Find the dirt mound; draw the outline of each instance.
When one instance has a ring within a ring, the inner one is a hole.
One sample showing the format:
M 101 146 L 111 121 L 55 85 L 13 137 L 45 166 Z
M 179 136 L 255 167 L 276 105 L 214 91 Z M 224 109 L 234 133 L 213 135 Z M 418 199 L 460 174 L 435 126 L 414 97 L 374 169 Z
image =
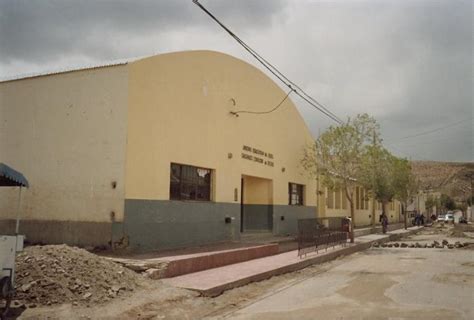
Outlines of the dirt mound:
M 106 302 L 118 296 L 125 295 L 136 288 L 139 284 L 142 277 L 130 270 L 116 263 L 88 252 L 82 249 L 65 245 L 48 245 L 44 246 L 34 246 L 28 247 L 17 256 L 17 269 L 15 285 L 16 291 L 15 300 L 20 304 L 26 304 L 29 308 L 38 305 L 48 305 L 66 303 L 78 304 L 101 303 Z

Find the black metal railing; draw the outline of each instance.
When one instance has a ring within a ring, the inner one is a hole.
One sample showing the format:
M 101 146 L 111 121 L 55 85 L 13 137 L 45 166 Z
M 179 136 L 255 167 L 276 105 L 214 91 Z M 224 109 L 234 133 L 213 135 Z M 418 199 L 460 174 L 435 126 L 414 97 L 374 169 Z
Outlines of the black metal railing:
M 301 257 L 311 252 L 317 252 L 323 249 L 327 250 L 330 247 L 334 247 L 337 245 L 346 245 L 349 234 L 349 229 L 350 221 L 345 218 L 333 217 L 335 218 L 325 218 L 303 219 L 298 220 L 298 256 Z

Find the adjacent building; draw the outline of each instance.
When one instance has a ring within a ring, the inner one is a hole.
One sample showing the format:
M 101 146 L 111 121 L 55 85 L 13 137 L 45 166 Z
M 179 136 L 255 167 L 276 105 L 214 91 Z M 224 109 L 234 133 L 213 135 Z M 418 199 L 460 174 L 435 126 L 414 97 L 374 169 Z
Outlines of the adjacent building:
M 318 183 L 317 188 L 318 200 L 317 198 L 318 216 L 321 217 L 350 217 L 350 204 L 345 194 L 341 189 L 331 190 Z M 382 203 L 377 201 L 374 202 L 370 196 L 369 191 L 361 187 L 356 187 L 354 197 L 354 215 L 355 219 L 354 223 L 356 228 L 371 226 L 373 221 L 372 218 L 373 212 L 375 212 L 374 219 L 375 224 L 379 224 L 379 217 L 382 212 Z M 386 212 L 388 218 L 389 224 L 393 224 L 403 222 L 404 220 L 400 202 L 394 199 L 386 204 L 385 212 Z M 375 206 L 375 210 L 373 210 L 373 206 Z

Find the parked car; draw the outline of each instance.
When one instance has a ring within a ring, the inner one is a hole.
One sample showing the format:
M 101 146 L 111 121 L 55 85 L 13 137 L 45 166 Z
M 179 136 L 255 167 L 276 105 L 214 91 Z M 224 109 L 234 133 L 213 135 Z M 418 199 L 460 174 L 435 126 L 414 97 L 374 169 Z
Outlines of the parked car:
M 460 217 L 459 219 L 459 223 L 467 224 L 468 223 L 466 218 L 464 217 Z
M 444 222 L 445 220 L 445 215 L 440 214 L 439 216 L 438 214 L 437 221 L 440 222 Z
M 454 215 L 451 213 L 449 213 L 445 215 L 445 222 L 449 223 L 450 222 L 454 222 Z

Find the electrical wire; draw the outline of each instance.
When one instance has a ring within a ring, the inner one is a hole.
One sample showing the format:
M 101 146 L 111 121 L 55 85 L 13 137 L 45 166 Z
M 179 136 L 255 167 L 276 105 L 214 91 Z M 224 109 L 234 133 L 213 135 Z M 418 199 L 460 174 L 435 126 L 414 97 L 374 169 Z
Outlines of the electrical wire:
M 275 111 L 286 101 L 289 96 L 294 90 L 290 90 L 280 102 L 273 108 L 267 111 L 258 111 L 242 110 L 230 112 L 232 114 L 238 117 L 239 113 L 256 114 L 268 114 Z
M 400 138 L 394 141 L 418 137 L 419 136 L 430 134 L 435 132 L 443 130 L 447 128 L 452 127 L 456 125 L 460 124 L 464 122 L 472 120 L 473 119 L 472 117 L 468 119 L 464 119 L 460 121 L 446 125 L 447 126 L 438 127 L 438 128 L 411 135 Z
M 417 137 L 414 139 L 407 139 L 394 142 L 387 144 L 389 146 L 394 145 L 401 146 L 418 145 L 418 146 L 427 144 L 436 143 L 453 143 L 463 141 L 459 140 L 466 137 L 462 134 L 467 130 L 462 126 L 457 126 L 451 129 L 449 133 L 441 136 L 437 135 L 428 135 Z M 469 127 L 467 129 L 471 131 Z
M 210 12 L 197 0 L 193 0 L 194 5 L 195 4 L 208 15 L 228 33 L 232 37 L 247 51 L 269 71 L 277 78 L 289 88 L 309 104 L 334 121 L 339 124 L 345 123 L 339 117 L 329 110 L 317 100 L 308 94 L 296 84 L 289 79 L 281 72 L 274 66 L 259 54 L 247 44 L 228 28 L 220 21 Z

